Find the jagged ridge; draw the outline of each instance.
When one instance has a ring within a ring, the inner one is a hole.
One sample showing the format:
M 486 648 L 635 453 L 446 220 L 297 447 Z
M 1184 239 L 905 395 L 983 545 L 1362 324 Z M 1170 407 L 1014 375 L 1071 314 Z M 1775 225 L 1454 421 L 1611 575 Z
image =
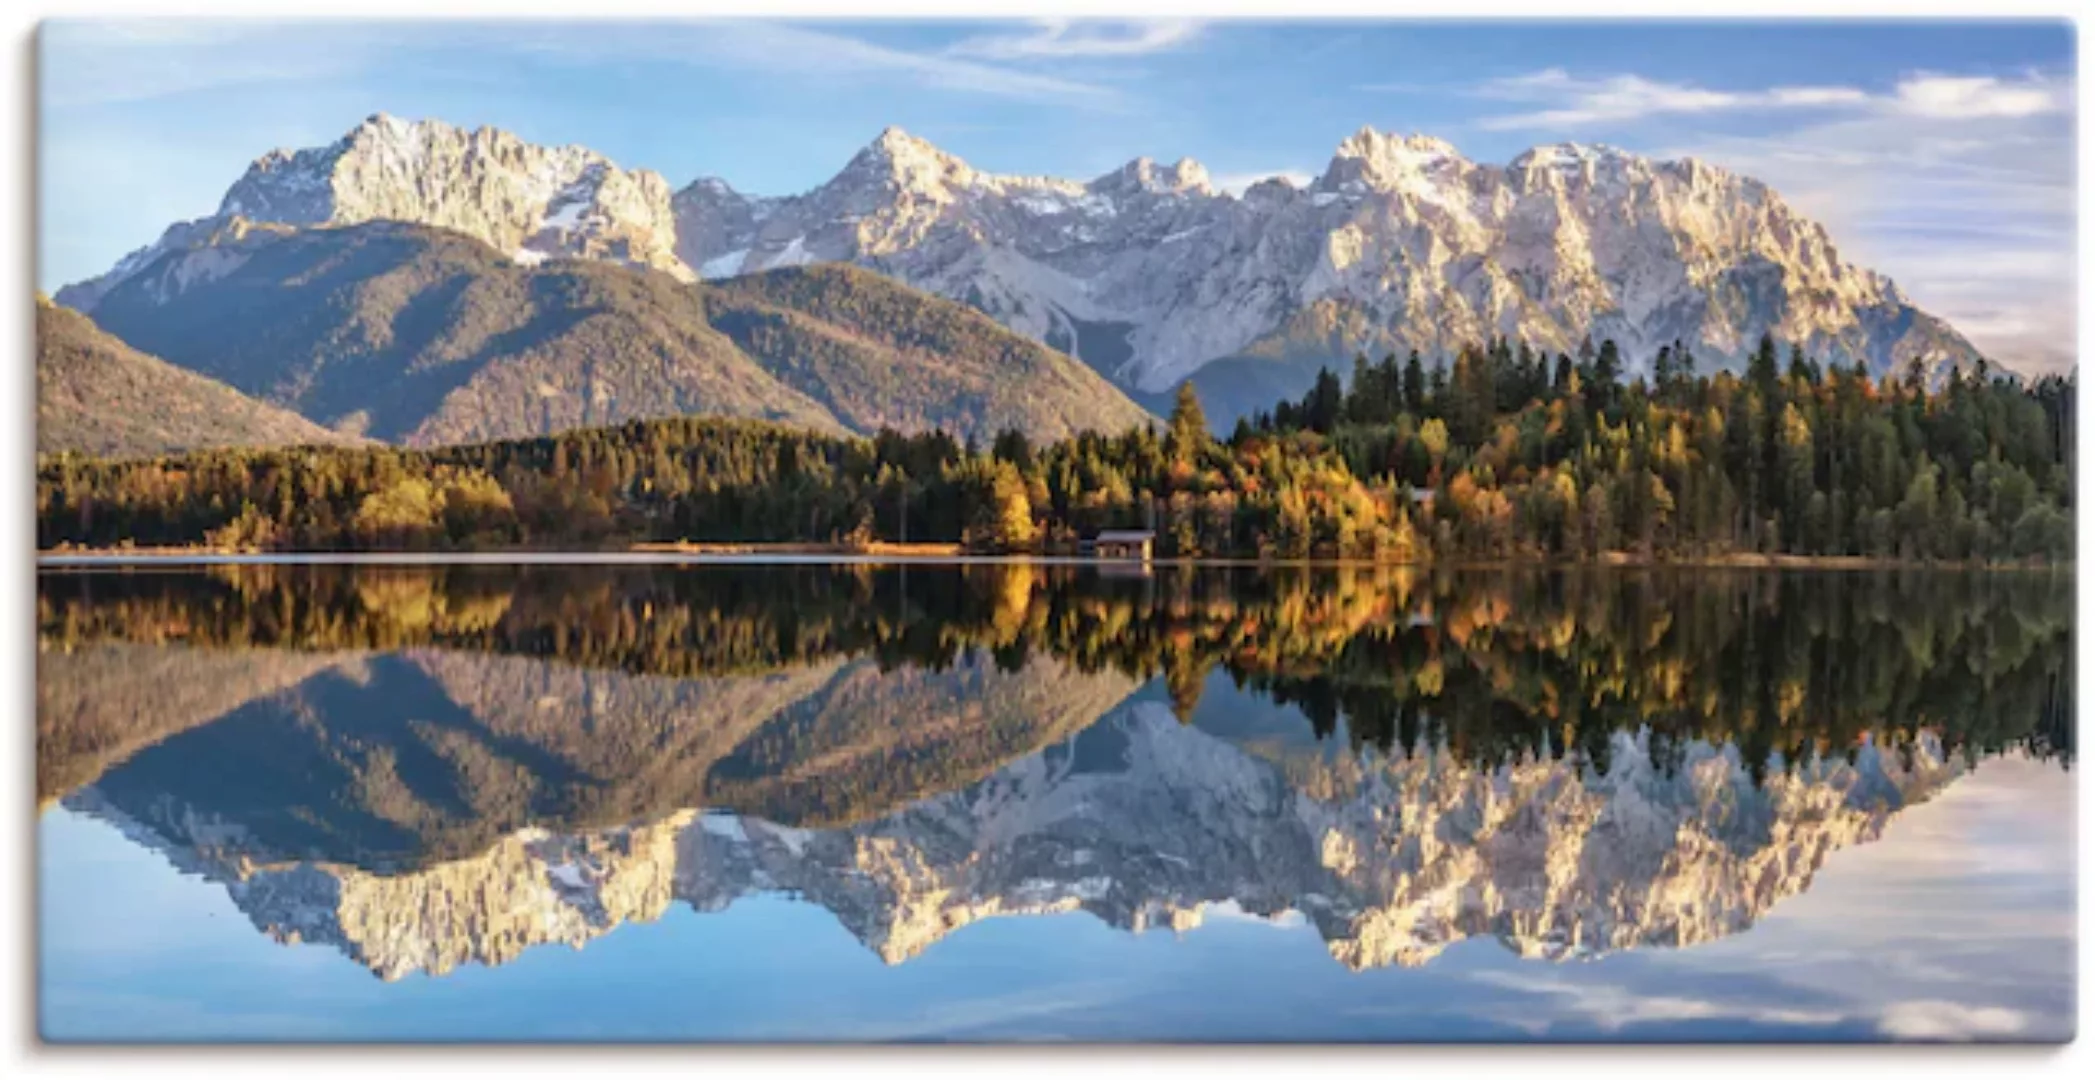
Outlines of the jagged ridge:
M 1423 964 L 1460 939 L 1489 934 L 1524 957 L 1559 961 L 1641 946 L 1685 946 L 1735 933 L 1805 886 L 1834 850 L 1875 839 L 1902 808 L 1926 799 L 1961 774 L 1961 763 L 1924 744 L 1908 766 L 1868 746 L 1854 760 L 1816 759 L 1755 786 L 1733 751 L 1697 741 L 1674 771 L 1656 768 L 1639 735 L 1620 732 L 1605 775 L 1563 759 L 1476 770 L 1430 752 L 1376 759 L 1314 754 L 1273 762 L 1177 722 L 1158 704 L 1137 702 L 1062 746 L 1015 761 L 987 779 L 862 825 L 816 832 L 752 818 L 681 811 L 642 824 L 567 837 L 526 829 L 478 856 L 392 877 L 341 864 L 256 861 L 234 825 L 193 815 L 166 815 L 148 827 L 86 788 L 67 805 L 106 818 L 187 870 L 222 882 L 258 926 L 279 939 L 329 942 L 385 978 L 511 959 L 526 947 L 556 941 L 578 946 L 624 923 L 659 918 L 673 897 L 710 912 L 752 893 L 786 890 L 825 907 L 886 962 L 902 962 L 978 918 L 1082 910 L 1130 931 L 1198 926 L 1207 905 L 1228 901 L 1255 915 L 1304 914 L 1349 968 Z
M 178 225 L 101 277 L 62 290 L 60 300 L 88 311 L 114 286 L 169 252 L 201 246 L 228 221 L 254 219 L 300 225 L 398 219 L 462 230 L 524 260 L 568 254 L 711 278 L 826 261 L 851 261 L 970 305 L 1141 390 L 1157 391 L 1197 372 L 1230 414 L 1249 398 L 1296 391 L 1322 366 L 1361 350 L 1440 354 L 1492 335 L 1516 336 L 1553 352 L 1611 336 L 1640 364 L 1663 342 L 1688 341 L 1706 361 L 1737 361 L 1765 331 L 1829 360 L 1864 361 L 1880 372 L 1917 360 L 1936 371 L 1976 359 L 1976 350 L 1950 326 L 1918 309 L 1884 276 L 1845 261 L 1823 227 L 1799 215 L 1766 185 L 1697 160 L 1657 161 L 1612 148 L 1565 143 L 1533 148 L 1503 166 L 1472 162 L 1443 140 L 1362 129 L 1341 143 L 1323 174 L 1306 187 L 1264 180 L 1238 196 L 1216 190 L 1197 161 L 1161 166 L 1143 157 L 1090 182 L 986 173 L 900 129 L 889 128 L 818 189 L 786 198 L 748 197 L 711 177 L 671 194 L 655 173 L 622 170 L 585 149 L 541 149 L 489 128 L 467 132 L 433 120 L 411 124 L 379 115 L 327 148 L 265 155 L 234 185 L 215 217 Z
M 1144 158 L 1090 182 L 987 175 L 915 138 L 890 130 L 823 187 L 789 199 L 748 199 L 710 178 L 678 192 L 679 254 L 709 277 L 816 259 L 852 260 L 970 304 L 1148 390 L 1159 390 L 1223 357 L 1287 360 L 1299 381 L 1353 349 L 1418 349 L 1432 357 L 1493 335 L 1517 336 L 1545 349 L 1574 351 L 1586 336 L 1615 338 L 1637 361 L 1676 338 L 1693 344 L 1706 360 L 1738 360 L 1766 330 L 1830 359 L 1865 360 L 1880 371 L 1916 357 L 1931 365 L 1962 363 L 1977 354 L 1953 329 L 1914 308 L 1887 278 L 1844 261 L 1823 227 L 1798 215 L 1765 185 L 1696 160 L 1656 161 L 1612 148 L 1562 144 L 1531 149 L 1503 167 L 1473 163 L 1443 140 L 1363 129 L 1340 144 L 1323 175 L 1305 188 L 1270 179 L 1236 197 L 1213 190 L 1199 164 L 1185 160 L 1165 170 Z M 1323 335 L 1339 312 L 1355 323 Z

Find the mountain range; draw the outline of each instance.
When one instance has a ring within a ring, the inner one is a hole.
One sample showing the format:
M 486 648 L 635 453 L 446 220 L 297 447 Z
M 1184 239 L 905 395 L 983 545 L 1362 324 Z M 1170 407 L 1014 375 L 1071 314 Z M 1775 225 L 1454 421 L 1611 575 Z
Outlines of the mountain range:
M 1149 415 L 1090 370 L 963 307 L 849 266 L 793 268 L 708 287 L 653 270 L 591 260 L 521 261 L 466 233 L 390 220 L 302 228 L 236 219 L 220 224 L 207 244 L 168 252 L 106 288 L 93 308 L 98 324 L 136 347 L 343 433 L 418 446 L 527 436 L 662 416 L 699 413 L 766 419 L 832 433 L 939 428 L 985 441 L 1007 426 L 1050 440 L 1093 426 L 1120 431 Z
M 1190 376 L 1220 421 L 1307 385 L 1321 366 L 1345 367 L 1353 353 L 1417 350 L 1431 358 L 1498 334 L 1553 352 L 1612 337 L 1636 366 L 1678 339 L 1708 364 L 1737 362 L 1765 331 L 1824 360 L 1862 361 L 1881 373 L 1917 360 L 1934 372 L 1977 359 L 1975 348 L 1943 321 L 1918 309 L 1887 277 L 1846 261 L 1830 236 L 1764 184 L 1692 158 L 1661 162 L 1605 146 L 1540 145 L 1501 165 L 1472 162 L 1443 140 L 1363 129 L 1340 143 L 1323 173 L 1305 186 L 1270 178 L 1238 194 L 1218 190 L 1197 161 L 1162 165 L 1142 157 L 1091 181 L 989 174 L 899 129 L 889 128 L 818 188 L 788 197 L 749 196 L 712 177 L 676 189 L 647 169 L 624 169 L 583 147 L 540 148 L 500 131 L 375 115 L 329 147 L 265 154 L 230 188 L 214 216 L 179 224 L 102 276 L 61 289 L 58 300 L 94 314 L 115 290 L 176 253 L 212 250 L 238 222 L 309 228 L 392 220 L 462 231 L 520 264 L 578 258 L 661 272 L 672 280 L 717 279 L 818 263 L 849 262 L 978 309 L 1015 331 L 1079 359 L 1145 401 Z
M 331 945 L 386 980 L 509 961 L 539 944 L 583 945 L 628 923 L 654 921 L 676 901 L 716 912 L 747 896 L 784 892 L 822 907 L 887 964 L 908 961 L 956 930 L 984 918 L 1083 911 L 1124 930 L 1196 928 L 1215 904 L 1272 920 L 1306 919 L 1345 967 L 1421 966 L 1466 937 L 1492 937 L 1523 958 L 1569 961 L 1642 946 L 1683 947 L 1736 933 L 1803 888 L 1833 852 L 1876 839 L 1900 810 L 1930 797 L 1963 773 L 1963 762 L 1931 744 L 1906 757 L 1866 747 L 1850 762 L 1831 756 L 1757 784 L 1727 747 L 1692 743 L 1677 766 L 1661 767 L 1637 734 L 1619 732 L 1605 773 L 1557 759 L 1478 768 L 1429 751 L 1377 757 L 1239 743 L 1176 721 L 1161 702 L 1138 696 L 1104 712 L 1067 717 L 1060 737 L 972 781 L 925 789 L 878 816 L 823 826 L 683 808 L 621 825 L 570 832 L 535 827 L 484 835 L 480 844 L 445 860 L 386 865 L 299 849 L 281 807 L 241 799 L 243 784 L 162 786 L 170 756 L 196 763 L 226 741 L 195 736 L 263 721 L 250 709 L 150 750 L 64 798 L 67 808 L 106 820 L 183 871 L 220 883 L 258 928 L 280 941 Z M 435 806 L 365 785 L 363 812 L 383 811 L 404 829 Z M 351 804 L 294 802 L 315 812 L 302 827 L 355 824 Z M 306 690 L 267 709 L 335 717 L 326 697 Z M 504 729 L 530 713 L 476 708 L 475 714 Z M 555 708 L 588 707 L 554 689 Z M 454 658 L 471 666 L 516 662 Z

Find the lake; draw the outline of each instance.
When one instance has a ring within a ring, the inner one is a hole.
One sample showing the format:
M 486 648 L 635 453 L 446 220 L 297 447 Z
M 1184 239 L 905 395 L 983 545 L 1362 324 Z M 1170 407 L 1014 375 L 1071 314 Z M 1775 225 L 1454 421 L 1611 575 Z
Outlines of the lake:
M 1425 1040 L 2069 1040 L 2075 1027 L 2073 577 L 2060 573 L 1454 570 L 732 562 L 581 565 L 180 565 L 45 568 L 38 576 L 38 1021 L 47 1040 Z

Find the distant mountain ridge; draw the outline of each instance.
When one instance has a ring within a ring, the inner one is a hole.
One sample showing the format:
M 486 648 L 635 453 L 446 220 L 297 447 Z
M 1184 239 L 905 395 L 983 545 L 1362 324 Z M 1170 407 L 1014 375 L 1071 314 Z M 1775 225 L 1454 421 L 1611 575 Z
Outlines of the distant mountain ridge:
M 890 127 L 820 187 L 793 197 L 745 196 L 714 177 L 672 191 L 657 173 L 624 169 L 583 147 L 540 148 L 493 128 L 467 130 L 434 120 L 410 122 L 377 114 L 330 146 L 259 157 L 209 218 L 180 224 L 100 277 L 62 289 L 59 300 L 90 312 L 110 290 L 166 254 L 203 245 L 235 219 L 305 226 L 394 219 L 460 230 L 521 261 L 577 256 L 705 279 L 829 261 L 849 261 L 968 304 L 1142 392 L 1159 392 L 1192 375 L 1225 404 L 1300 390 L 1319 367 L 1366 352 L 1419 350 L 1431 357 L 1500 334 L 1552 351 L 1575 351 L 1585 339 L 1614 338 L 1635 366 L 1678 338 L 1707 362 L 1736 362 L 1765 331 L 1825 360 L 1864 361 L 1881 373 L 1917 359 L 1934 372 L 1976 360 L 1977 350 L 1945 322 L 1916 308 L 1888 277 L 1845 261 L 1824 227 L 1796 213 L 1767 185 L 1694 159 L 1658 161 L 1609 147 L 1567 143 L 1535 147 L 1502 166 L 1473 162 L 1443 140 L 1362 129 L 1339 144 L 1323 174 L 1303 188 L 1272 178 L 1234 195 L 1217 189 L 1199 162 L 1138 159 L 1091 181 L 989 174 L 902 130 Z
M 1576 352 L 1585 340 L 1615 339 L 1635 365 L 1646 364 L 1660 345 L 1684 340 L 1708 363 L 1739 362 L 1764 331 L 1828 360 L 1864 361 L 1881 373 L 1917 359 L 1934 371 L 1975 361 L 1978 352 L 1946 323 L 1915 308 L 1887 277 L 1844 261 L 1824 227 L 1797 214 L 1765 184 L 1692 159 L 1657 161 L 1605 146 L 1537 146 L 1502 166 L 1474 163 L 1441 139 L 1361 130 L 1339 144 L 1324 173 L 1304 188 L 1272 178 L 1236 196 L 1217 191 L 1197 161 L 1161 166 L 1143 157 L 1090 182 L 985 174 L 926 142 L 891 128 L 818 189 L 785 199 L 746 198 L 715 179 L 692 184 L 676 195 L 680 257 L 707 277 L 817 260 L 852 260 L 933 292 L 962 299 L 1143 391 L 1159 392 L 1190 375 L 1226 414 L 1304 388 L 1320 366 L 1344 367 L 1351 354 L 1419 351 L 1431 358 L 1501 335 L 1550 351 Z
M 832 433 L 939 428 L 985 441 L 1006 427 L 1049 440 L 1094 427 L 1117 432 L 1150 416 L 1082 364 L 1007 331 L 977 312 L 847 266 L 787 270 L 715 289 L 654 271 L 579 259 L 519 262 L 466 233 L 392 221 L 299 228 L 234 219 L 201 246 L 167 251 L 106 289 L 95 309 L 101 324 L 141 348 L 343 431 L 417 446 L 526 436 L 661 416 L 701 414 L 767 419 Z

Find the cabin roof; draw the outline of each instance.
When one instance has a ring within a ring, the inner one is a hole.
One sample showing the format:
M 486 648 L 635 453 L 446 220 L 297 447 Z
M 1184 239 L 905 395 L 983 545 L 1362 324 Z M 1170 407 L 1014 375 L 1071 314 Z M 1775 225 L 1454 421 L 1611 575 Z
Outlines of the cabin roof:
M 1155 537 L 1155 532 L 1146 530 L 1101 530 L 1094 539 L 1099 542 L 1132 542 L 1153 541 Z

